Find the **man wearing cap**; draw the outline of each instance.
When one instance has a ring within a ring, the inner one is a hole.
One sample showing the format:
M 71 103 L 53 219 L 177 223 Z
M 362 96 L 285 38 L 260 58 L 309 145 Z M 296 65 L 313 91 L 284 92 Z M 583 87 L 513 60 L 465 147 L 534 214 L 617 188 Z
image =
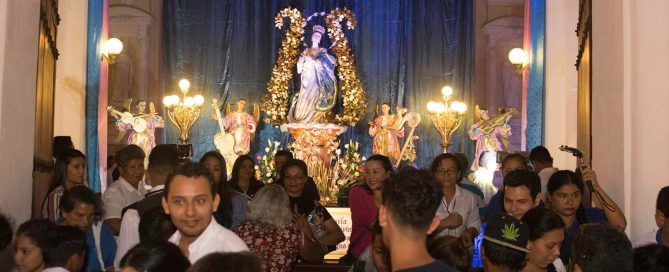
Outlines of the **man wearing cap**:
M 525 223 L 507 214 L 499 213 L 489 217 L 486 230 L 483 239 L 483 245 L 481 253 L 485 271 L 489 272 L 504 271 L 519 271 L 523 268 L 528 251 L 529 229 Z

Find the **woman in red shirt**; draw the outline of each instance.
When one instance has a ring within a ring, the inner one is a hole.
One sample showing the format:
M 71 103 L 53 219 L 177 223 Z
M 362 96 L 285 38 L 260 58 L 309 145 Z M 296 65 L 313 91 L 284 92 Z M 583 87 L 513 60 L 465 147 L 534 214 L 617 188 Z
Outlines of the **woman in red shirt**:
M 349 247 L 352 254 L 358 261 L 363 261 L 369 256 L 362 256 L 368 247 L 370 247 L 372 239 L 372 228 L 378 216 L 378 207 L 381 202 L 381 190 L 383 182 L 393 173 L 393 167 L 388 157 L 381 155 L 374 155 L 366 160 L 364 182 L 354 187 L 349 194 L 349 198 L 352 220 L 352 230 L 350 239 L 351 243 Z

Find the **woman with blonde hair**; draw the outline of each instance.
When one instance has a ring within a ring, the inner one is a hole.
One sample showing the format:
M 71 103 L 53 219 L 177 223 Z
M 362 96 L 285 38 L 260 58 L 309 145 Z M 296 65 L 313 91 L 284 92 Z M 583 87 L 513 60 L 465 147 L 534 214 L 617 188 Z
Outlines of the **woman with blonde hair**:
M 299 257 L 308 262 L 319 262 L 324 255 L 314 254 L 320 246 L 307 239 L 302 239 L 300 227 L 293 222 L 293 216 L 289 206 L 289 197 L 283 188 L 278 185 L 269 185 L 260 189 L 249 204 L 249 211 L 247 215 L 247 219 L 233 230 L 247 245 L 252 252 L 261 257 L 265 271 L 291 271 Z

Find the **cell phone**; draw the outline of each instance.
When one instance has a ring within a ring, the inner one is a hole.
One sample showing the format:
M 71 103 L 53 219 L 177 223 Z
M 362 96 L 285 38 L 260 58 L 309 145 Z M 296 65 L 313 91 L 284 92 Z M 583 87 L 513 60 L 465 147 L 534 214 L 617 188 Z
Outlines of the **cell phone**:
M 579 162 L 579 166 L 582 170 L 585 168 L 585 164 L 583 158 L 583 152 L 576 148 L 563 145 L 558 148 L 562 151 L 570 153 L 574 156 L 578 158 Z M 592 181 L 588 180 L 587 179 L 586 184 L 590 192 L 594 192 L 593 188 Z

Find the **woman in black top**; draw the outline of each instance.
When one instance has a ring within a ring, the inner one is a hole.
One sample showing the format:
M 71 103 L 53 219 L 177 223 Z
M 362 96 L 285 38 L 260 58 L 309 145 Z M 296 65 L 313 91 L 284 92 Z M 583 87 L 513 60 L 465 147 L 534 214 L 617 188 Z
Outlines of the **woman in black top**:
M 258 190 L 264 186 L 263 182 L 258 181 L 255 175 L 254 162 L 252 158 L 246 155 L 240 155 L 234 163 L 230 181 L 229 182 L 230 186 L 234 189 L 246 195 L 251 200 L 255 194 Z
M 322 245 L 324 253 L 334 250 L 337 244 L 345 240 L 344 233 L 326 209 L 322 206 L 309 195 L 305 194 L 305 186 L 308 176 L 307 165 L 301 160 L 297 160 L 293 159 L 288 161 L 282 168 L 281 175 L 284 181 L 283 185 L 290 198 L 291 209 L 294 214 L 294 220 L 301 228 L 306 238 L 310 239 Z

